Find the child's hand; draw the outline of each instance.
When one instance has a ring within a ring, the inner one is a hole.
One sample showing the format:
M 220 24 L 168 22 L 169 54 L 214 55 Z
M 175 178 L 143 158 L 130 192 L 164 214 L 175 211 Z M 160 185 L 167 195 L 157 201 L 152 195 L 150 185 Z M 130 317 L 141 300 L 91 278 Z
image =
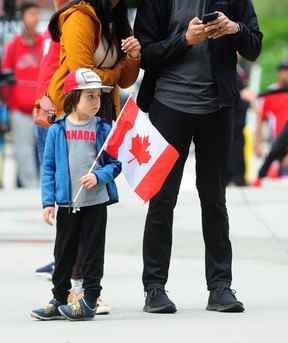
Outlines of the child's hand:
M 53 224 L 53 223 L 55 216 L 55 208 L 53 207 L 46 207 L 43 211 L 43 218 L 46 223 L 52 226 Z
M 91 174 L 84 175 L 80 180 L 80 184 L 86 189 L 88 190 L 96 186 L 97 184 L 97 179 L 95 175 L 91 173 Z

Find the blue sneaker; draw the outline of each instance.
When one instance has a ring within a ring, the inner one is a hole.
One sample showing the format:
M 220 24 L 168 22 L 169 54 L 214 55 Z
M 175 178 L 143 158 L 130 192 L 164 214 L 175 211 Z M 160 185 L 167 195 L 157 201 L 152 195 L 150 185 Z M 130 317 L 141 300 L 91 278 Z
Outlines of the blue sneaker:
M 44 321 L 53 320 L 65 319 L 60 313 L 58 310 L 58 308 L 61 304 L 60 302 L 55 299 L 52 299 L 47 306 L 43 307 L 44 308 L 37 309 L 32 311 L 31 316 L 32 318 Z
M 35 272 L 37 276 L 45 277 L 46 278 L 50 281 L 52 280 L 52 276 L 54 271 L 55 265 L 55 263 L 53 262 L 49 264 L 44 266 L 37 269 L 36 270 Z
M 91 308 L 91 307 L 87 305 L 84 298 L 80 298 L 77 302 L 74 303 L 70 303 L 66 305 L 62 305 L 58 307 L 58 310 L 61 314 L 63 316 L 67 319 L 71 321 L 77 321 L 92 320 L 94 317 L 96 313 L 97 306 L 94 307 L 96 308 Z

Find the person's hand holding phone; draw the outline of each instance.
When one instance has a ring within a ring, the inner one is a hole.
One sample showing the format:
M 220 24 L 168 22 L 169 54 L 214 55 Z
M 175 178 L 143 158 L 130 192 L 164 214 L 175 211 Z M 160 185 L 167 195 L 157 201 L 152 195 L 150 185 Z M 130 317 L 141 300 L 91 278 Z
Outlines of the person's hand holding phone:
M 208 38 L 208 35 L 206 31 L 205 33 L 205 26 L 202 22 L 198 17 L 194 17 L 189 23 L 185 36 L 186 40 L 188 45 L 191 45 L 198 44 L 204 41 Z
M 216 39 L 222 37 L 226 35 L 236 34 L 240 29 L 239 24 L 229 19 L 224 13 L 220 12 L 218 12 L 218 18 L 206 24 L 204 30 L 210 39 Z

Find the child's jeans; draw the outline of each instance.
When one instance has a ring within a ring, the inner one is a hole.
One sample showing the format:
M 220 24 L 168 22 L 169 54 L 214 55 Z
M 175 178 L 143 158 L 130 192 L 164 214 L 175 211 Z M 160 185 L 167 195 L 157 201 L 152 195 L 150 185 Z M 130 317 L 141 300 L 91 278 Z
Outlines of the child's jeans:
M 64 207 L 59 207 L 57 215 L 57 228 L 54 252 L 55 260 L 55 269 L 53 275 L 53 281 L 54 287 L 52 291 L 56 299 L 65 305 L 71 286 L 70 281 L 73 269 L 79 249 L 81 249 L 81 269 L 83 280 L 84 297 L 89 303 L 93 304 L 100 295 L 101 289 L 100 283 L 103 276 L 106 226 L 107 220 L 107 209 L 106 205 L 96 205 L 94 206 L 84 207 L 78 212 L 72 213 L 71 209 Z

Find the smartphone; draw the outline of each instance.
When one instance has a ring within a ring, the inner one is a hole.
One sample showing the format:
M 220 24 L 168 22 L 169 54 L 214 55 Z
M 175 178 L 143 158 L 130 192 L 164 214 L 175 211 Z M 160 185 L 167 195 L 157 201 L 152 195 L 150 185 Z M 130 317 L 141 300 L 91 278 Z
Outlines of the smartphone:
M 212 12 L 210 13 L 204 14 L 203 18 L 202 19 L 203 24 L 207 24 L 209 22 L 216 20 L 218 18 L 219 14 L 218 12 Z

